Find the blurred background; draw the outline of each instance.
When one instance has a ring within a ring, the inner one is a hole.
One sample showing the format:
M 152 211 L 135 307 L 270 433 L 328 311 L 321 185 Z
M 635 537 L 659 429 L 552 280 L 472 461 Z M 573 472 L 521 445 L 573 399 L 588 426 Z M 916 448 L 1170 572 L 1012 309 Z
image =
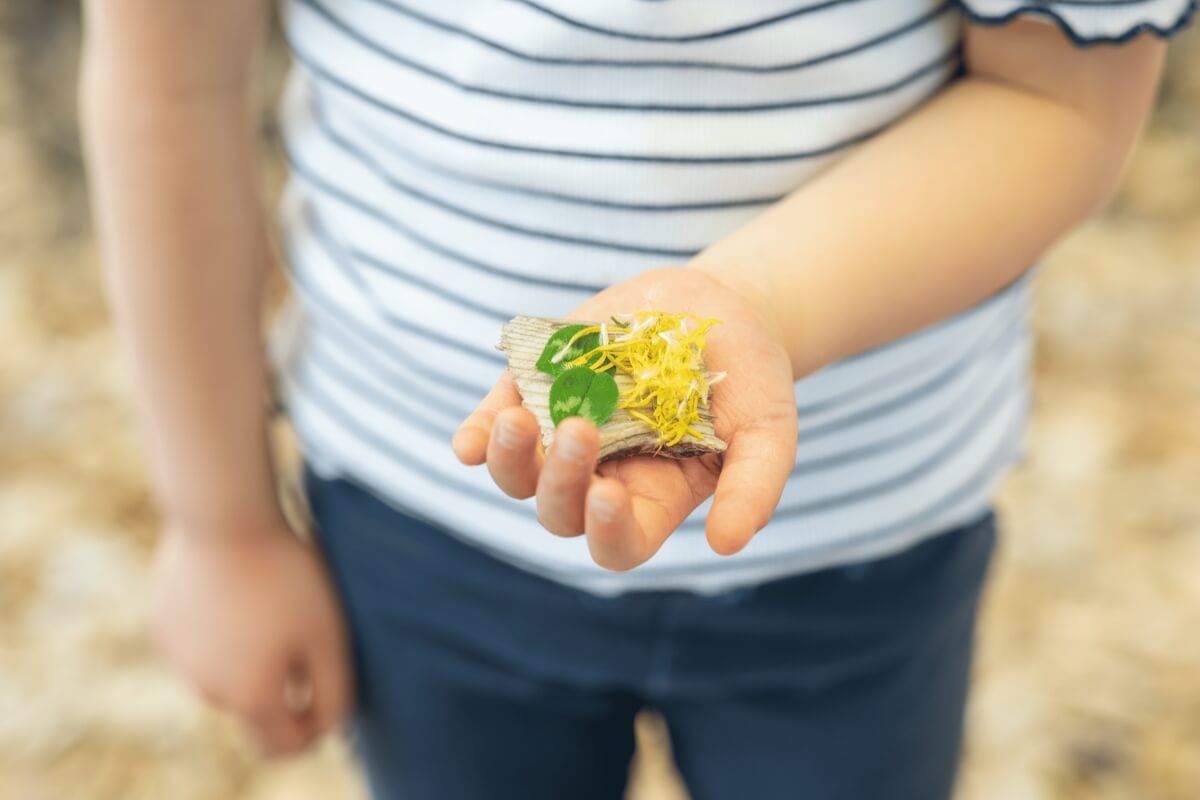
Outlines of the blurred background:
M 986 601 L 961 800 L 1109 799 L 1194 800 L 1200 797 L 1200 29 L 1176 38 L 1156 115 L 1134 158 L 1118 201 L 1051 252 L 1038 286 L 1036 407 L 1027 462 L 1008 480 L 1000 502 L 1005 537 Z M 108 323 L 88 218 L 74 108 L 79 26 L 76 4 L 62 0 L 4 0 L 0 7 L 0 798 L 19 800 L 354 800 L 366 795 L 344 742 L 330 740 L 311 755 L 285 764 L 262 764 L 230 722 L 206 710 L 157 661 L 144 635 L 146 567 L 157 529 L 124 369 Z M 661 726 L 645 718 L 631 797 L 641 800 L 683 798 L 669 769 Z M 265 187 L 274 192 L 283 176 L 270 111 L 287 58 L 275 42 L 266 59 L 261 97 Z

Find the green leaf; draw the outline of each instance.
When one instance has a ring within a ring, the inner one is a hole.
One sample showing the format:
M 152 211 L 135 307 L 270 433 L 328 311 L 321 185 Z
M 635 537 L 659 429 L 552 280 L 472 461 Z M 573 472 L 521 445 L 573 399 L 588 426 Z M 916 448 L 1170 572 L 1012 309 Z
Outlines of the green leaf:
M 570 325 L 556 331 L 549 339 L 535 365 L 537 370 L 556 377 L 569 367 L 565 366 L 572 360 L 599 346 L 599 334 L 593 333 L 581 337 L 560 356 L 572 336 L 589 325 Z
M 564 371 L 558 376 L 551 387 L 549 395 L 550 415 L 556 427 L 564 419 L 571 416 L 581 416 L 600 426 L 610 418 L 615 410 L 619 399 L 619 389 L 613 376 L 607 372 L 597 373 L 586 367 L 575 367 Z

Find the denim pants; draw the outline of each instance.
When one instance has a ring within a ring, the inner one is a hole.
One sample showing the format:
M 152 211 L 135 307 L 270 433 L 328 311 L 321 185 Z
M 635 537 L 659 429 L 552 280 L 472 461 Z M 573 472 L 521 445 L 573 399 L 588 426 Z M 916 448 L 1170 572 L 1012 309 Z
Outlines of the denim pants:
M 622 796 L 634 747 L 633 718 L 641 708 L 655 708 L 666 720 L 676 762 L 693 800 L 801 798 L 815 800 L 940 800 L 951 795 L 958 761 L 977 601 L 995 543 L 993 514 L 885 559 L 795 576 L 710 597 L 679 591 L 643 591 L 601 598 L 514 567 L 428 524 L 409 517 L 345 478 L 325 479 L 306 469 L 304 479 L 320 549 L 336 584 L 351 633 L 358 693 L 350 728 L 375 800 L 613 800 Z

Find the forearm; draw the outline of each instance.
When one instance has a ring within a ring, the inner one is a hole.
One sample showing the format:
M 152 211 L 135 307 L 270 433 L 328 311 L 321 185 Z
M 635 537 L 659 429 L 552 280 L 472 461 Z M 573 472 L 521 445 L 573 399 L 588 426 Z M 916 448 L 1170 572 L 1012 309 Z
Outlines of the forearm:
M 244 93 L 216 85 L 194 92 L 183 86 L 154 85 L 108 56 L 102 43 L 86 54 L 81 95 L 85 140 L 108 292 L 123 346 L 131 357 L 160 498 L 176 527 L 200 531 L 254 526 L 278 518 L 265 429 L 265 375 L 259 319 L 268 249 L 256 183 L 251 119 Z
M 1149 102 L 1117 114 L 1093 112 L 1070 101 L 983 76 L 969 76 L 696 259 L 696 266 L 746 288 L 778 323 L 798 378 L 852 354 L 892 340 L 971 306 L 1017 278 L 1058 237 L 1110 197 Z

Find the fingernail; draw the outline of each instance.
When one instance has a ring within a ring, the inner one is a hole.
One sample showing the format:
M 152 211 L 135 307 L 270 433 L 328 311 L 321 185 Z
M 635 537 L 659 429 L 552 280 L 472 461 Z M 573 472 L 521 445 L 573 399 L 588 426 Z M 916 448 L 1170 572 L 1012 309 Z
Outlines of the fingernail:
M 598 494 L 591 497 L 590 502 L 591 511 L 596 518 L 603 522 L 611 522 L 615 520 L 618 513 L 618 509 L 617 505 L 607 498 Z
M 560 455 L 567 460 L 575 461 L 579 461 L 585 458 L 587 453 L 587 449 L 583 442 L 577 438 L 564 433 L 557 439 L 557 448 Z
M 522 436 L 520 431 L 517 426 L 510 423 L 500 423 L 497 428 L 496 437 L 498 442 L 502 447 L 509 448 L 518 448 L 522 443 Z

